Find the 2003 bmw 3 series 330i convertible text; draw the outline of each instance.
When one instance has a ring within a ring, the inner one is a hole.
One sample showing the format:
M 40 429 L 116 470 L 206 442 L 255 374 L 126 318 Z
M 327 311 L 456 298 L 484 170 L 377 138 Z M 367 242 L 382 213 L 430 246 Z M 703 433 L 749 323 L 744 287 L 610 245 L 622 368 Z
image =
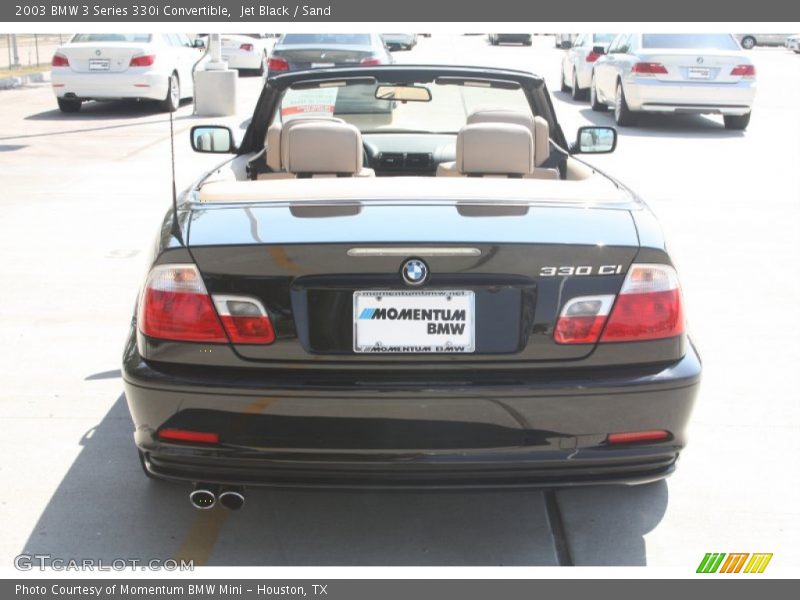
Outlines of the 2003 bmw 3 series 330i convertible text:
M 679 282 L 652 212 L 625 187 L 575 157 L 579 154 L 609 152 L 616 147 L 616 131 L 602 127 L 582 127 L 574 144 L 566 143 L 543 80 L 529 73 L 498 69 L 421 66 L 368 66 L 295 72 L 268 78 L 242 142 L 235 148 L 232 131 L 220 126 L 194 127 L 190 137 L 196 151 L 230 153 L 234 156 L 188 188 L 165 218 L 124 351 L 125 388 L 144 470 L 153 477 L 195 484 L 195 506 L 241 505 L 241 488 L 260 485 L 427 486 L 558 485 L 647 482 L 669 475 L 685 442 L 685 431 L 700 379 L 700 360 L 686 334 Z

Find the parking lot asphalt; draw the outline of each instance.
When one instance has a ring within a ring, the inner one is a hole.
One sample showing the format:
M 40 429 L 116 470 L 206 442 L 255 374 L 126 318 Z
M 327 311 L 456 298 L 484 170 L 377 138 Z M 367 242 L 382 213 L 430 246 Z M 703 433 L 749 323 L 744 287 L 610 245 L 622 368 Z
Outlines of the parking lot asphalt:
M 578 488 L 569 490 L 403 491 L 252 490 L 242 512 L 193 511 L 185 488 L 146 480 L 139 469 L 119 373 L 120 356 L 136 293 L 159 222 L 170 201 L 169 124 L 167 116 L 146 105 L 119 102 L 86 106 L 78 115 L 60 114 L 47 84 L 0 92 L 0 252 L 2 268 L 0 415 L 5 430 L 0 439 L 0 523 L 0 566 L 9 567 L 20 552 L 48 554 L 55 558 L 191 558 L 199 565 L 645 565 L 677 567 L 691 574 L 706 552 L 773 552 L 770 570 L 800 564 L 800 472 L 796 464 L 800 415 L 794 376 L 799 361 L 794 312 L 800 304 L 797 231 L 800 220 L 800 109 L 800 57 L 782 49 L 754 49 L 759 89 L 750 127 L 746 132 L 728 132 L 715 117 L 645 117 L 637 128 L 621 128 L 617 152 L 590 160 L 637 191 L 659 216 L 681 276 L 692 336 L 704 360 L 704 380 L 691 424 L 689 445 L 673 478 L 647 486 Z M 397 62 L 486 64 L 531 70 L 545 76 L 568 139 L 582 123 L 612 124 L 610 113 L 595 113 L 558 91 L 560 57 L 550 36 L 535 37 L 533 47 L 489 46 L 484 36 L 433 35 L 411 51 L 396 53 Z M 175 114 L 178 183 L 184 186 L 219 159 L 190 152 L 187 129 L 201 121 L 186 104 Z M 226 121 L 237 126 L 248 119 L 261 85 L 258 77 L 239 78 L 237 116 Z

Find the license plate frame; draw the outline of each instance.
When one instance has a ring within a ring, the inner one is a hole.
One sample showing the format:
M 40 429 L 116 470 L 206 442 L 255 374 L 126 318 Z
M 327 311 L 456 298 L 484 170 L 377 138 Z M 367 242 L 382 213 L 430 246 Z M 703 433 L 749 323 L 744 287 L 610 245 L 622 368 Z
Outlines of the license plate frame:
M 687 75 L 689 79 L 696 80 L 709 80 L 711 77 L 711 72 L 710 68 L 706 67 L 688 67 L 687 71 Z
M 97 58 L 93 59 L 89 59 L 88 67 L 90 71 L 108 71 L 110 68 L 110 59 L 106 58 Z
M 475 292 L 471 290 L 359 290 L 353 292 L 353 352 L 357 354 L 469 354 L 475 352 L 476 314 L 475 307 Z M 437 331 L 430 331 L 431 323 Z
M 331 68 L 335 67 L 335 63 L 329 62 L 313 62 L 311 63 L 311 67 L 312 69 L 323 68 Z

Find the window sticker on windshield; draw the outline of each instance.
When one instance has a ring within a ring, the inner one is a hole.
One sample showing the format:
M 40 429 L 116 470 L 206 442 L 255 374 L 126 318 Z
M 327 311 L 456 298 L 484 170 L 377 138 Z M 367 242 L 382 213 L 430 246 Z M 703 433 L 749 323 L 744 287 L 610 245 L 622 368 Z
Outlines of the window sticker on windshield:
M 321 116 L 329 117 L 333 115 L 335 108 L 338 88 L 326 88 L 322 89 L 293 90 L 286 94 L 281 105 L 281 120 L 285 122 L 298 117 Z

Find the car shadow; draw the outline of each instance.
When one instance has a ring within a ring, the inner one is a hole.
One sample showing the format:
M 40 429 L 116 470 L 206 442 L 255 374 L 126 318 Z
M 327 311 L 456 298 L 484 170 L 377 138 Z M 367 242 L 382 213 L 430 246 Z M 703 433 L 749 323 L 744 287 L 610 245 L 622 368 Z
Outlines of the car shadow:
M 746 131 L 729 130 L 725 128 L 721 118 L 708 115 L 692 115 L 688 114 L 670 115 L 646 114 L 639 115 L 635 126 L 620 127 L 616 125 L 611 110 L 604 112 L 597 112 L 587 106 L 579 111 L 584 118 L 594 125 L 615 127 L 621 136 L 658 137 L 704 138 L 739 138 L 745 135 Z M 579 102 L 571 101 L 575 104 L 586 104 Z
M 118 120 L 142 117 L 150 117 L 156 115 L 167 116 L 156 101 L 119 100 L 113 101 L 87 101 L 82 104 L 80 111 L 73 113 L 65 113 L 57 108 L 29 115 L 24 118 L 25 120 L 40 121 L 77 121 L 101 118 L 107 120 Z M 181 108 L 191 104 L 191 100 L 185 99 L 181 101 Z
M 133 425 L 122 393 L 98 425 L 80 439 L 81 450 L 50 499 L 20 553 L 47 555 L 65 560 L 91 558 L 110 564 L 114 559 L 159 560 L 174 558 L 194 561 L 195 565 L 546 565 L 573 564 L 646 565 L 645 535 L 659 523 L 668 503 L 665 483 L 631 488 L 585 488 L 547 493 L 539 489 L 443 490 L 392 490 L 248 489 L 245 509 L 233 513 L 221 508 L 197 512 L 188 502 L 189 487 L 146 479 L 140 468 L 132 438 Z M 90 375 L 88 379 L 106 378 L 111 371 Z M 557 498 L 558 509 L 548 505 L 548 498 Z

